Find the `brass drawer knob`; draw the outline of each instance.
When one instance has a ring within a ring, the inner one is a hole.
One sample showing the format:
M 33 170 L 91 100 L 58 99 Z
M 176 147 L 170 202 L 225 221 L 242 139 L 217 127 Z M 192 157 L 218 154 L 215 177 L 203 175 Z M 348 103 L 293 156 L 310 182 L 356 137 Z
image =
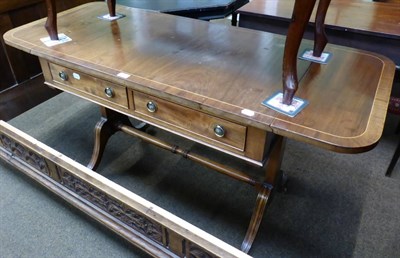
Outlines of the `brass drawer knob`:
M 157 111 L 157 104 L 151 101 L 147 102 L 146 106 L 148 111 L 153 113 Z
M 220 125 L 215 125 L 214 128 L 214 132 L 217 137 L 222 137 L 220 138 L 224 137 L 225 133 L 225 129 Z
M 114 90 L 110 87 L 106 87 L 104 91 L 106 96 L 110 98 L 114 97 Z
M 66 72 L 62 71 L 59 72 L 59 78 L 60 76 L 61 80 L 66 81 L 68 80 L 68 74 Z

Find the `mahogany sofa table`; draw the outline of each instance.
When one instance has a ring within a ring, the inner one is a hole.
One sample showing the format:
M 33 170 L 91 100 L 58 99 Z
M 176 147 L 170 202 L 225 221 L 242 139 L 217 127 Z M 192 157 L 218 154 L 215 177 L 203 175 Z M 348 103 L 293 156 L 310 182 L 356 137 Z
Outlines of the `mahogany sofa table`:
M 364 0 L 332 0 L 327 13 L 325 21 L 325 29 L 330 43 L 376 52 L 386 56 L 392 59 L 399 68 L 400 66 L 400 3 L 380 2 L 376 2 Z M 286 35 L 287 30 L 289 25 L 293 7 L 295 0 L 254 0 L 235 11 L 241 16 L 237 24 L 241 27 L 254 29 Z M 305 35 L 306 38 L 312 39 L 313 22 L 311 23 Z M 315 17 L 315 11 L 312 16 Z
M 108 12 L 106 4 L 96 2 L 74 8 L 58 14 L 58 31 L 67 35 L 72 41 L 48 47 L 40 39 L 48 35 L 44 27 L 45 19 L 9 31 L 4 35 L 5 43 L 39 57 L 47 85 L 66 91 L 98 104 L 101 108 L 102 116 L 96 127 L 96 140 L 92 158 L 88 167 L 95 169 L 99 163 L 108 138 L 115 132 L 119 130 L 200 163 L 217 171 L 254 186 L 258 194 L 255 207 L 245 239 L 241 250 L 248 252 L 256 234 L 269 198 L 281 178 L 280 168 L 283 157 L 286 137 L 334 151 L 346 153 L 357 153 L 371 150 L 380 139 L 384 124 L 395 68 L 394 63 L 385 57 L 353 49 L 331 45 L 325 49 L 333 55 L 327 65 L 298 60 L 299 89 L 295 95 L 310 102 L 308 106 L 293 118 L 274 111 L 261 104 L 263 100 L 282 89 L 282 60 L 285 38 L 277 35 L 175 16 L 117 5 L 117 11 L 126 17 L 110 22 L 97 17 Z M 260 179 L 205 158 L 172 144 L 167 143 L 131 126 L 128 117 L 132 117 L 222 152 L 260 167 Z M 304 41 L 299 49 L 312 48 L 312 42 Z

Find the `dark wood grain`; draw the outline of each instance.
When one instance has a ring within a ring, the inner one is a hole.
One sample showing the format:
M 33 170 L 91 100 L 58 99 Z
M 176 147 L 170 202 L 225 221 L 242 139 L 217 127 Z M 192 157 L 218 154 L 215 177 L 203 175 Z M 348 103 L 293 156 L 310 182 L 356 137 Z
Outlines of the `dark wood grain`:
M 44 85 L 44 80 L 43 76 L 38 76 L 19 85 L 1 93 L 0 100 L 0 120 L 7 121 L 17 116 L 42 102 L 62 92 L 56 89 L 52 89 Z
M 120 129 L 116 127 L 118 124 L 132 126 L 127 116 L 122 115 L 119 113 L 109 109 L 102 107 L 100 108 L 101 114 L 101 118 L 97 123 L 95 127 L 95 142 L 93 150 L 91 159 L 88 164 L 87 167 L 92 170 L 96 170 L 101 161 L 101 159 L 105 150 L 106 145 L 110 137 Z
M 0 1 L 0 13 L 6 13 L 10 11 L 19 9 L 26 6 L 33 5 L 40 2 L 43 2 L 43 0 L 15 0 L 13 1 Z
M 247 229 L 246 235 L 241 247 L 241 250 L 247 253 L 249 251 L 258 231 L 266 206 L 272 193 L 273 188 L 281 176 L 282 172 L 281 169 L 281 165 L 283 157 L 286 142 L 285 138 L 281 136 L 277 136 L 272 144 L 271 151 L 268 162 L 265 167 L 265 175 L 264 184 L 259 187 L 257 198 L 253 213 L 248 230 Z

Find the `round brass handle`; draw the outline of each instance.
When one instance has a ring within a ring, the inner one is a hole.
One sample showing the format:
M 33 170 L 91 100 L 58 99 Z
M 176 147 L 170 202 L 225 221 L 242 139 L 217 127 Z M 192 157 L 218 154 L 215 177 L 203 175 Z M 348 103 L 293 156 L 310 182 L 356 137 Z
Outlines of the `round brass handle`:
M 215 125 L 213 131 L 214 129 L 214 132 L 217 137 L 221 137 L 221 138 L 225 136 L 225 129 L 220 125 Z
M 106 96 L 110 98 L 114 97 L 114 90 L 110 87 L 106 87 L 104 91 Z
M 151 101 L 147 102 L 146 106 L 148 111 L 153 113 L 157 111 L 157 104 L 154 102 Z
M 59 72 L 59 76 L 63 81 L 67 81 L 68 79 L 68 74 L 66 72 L 62 71 Z

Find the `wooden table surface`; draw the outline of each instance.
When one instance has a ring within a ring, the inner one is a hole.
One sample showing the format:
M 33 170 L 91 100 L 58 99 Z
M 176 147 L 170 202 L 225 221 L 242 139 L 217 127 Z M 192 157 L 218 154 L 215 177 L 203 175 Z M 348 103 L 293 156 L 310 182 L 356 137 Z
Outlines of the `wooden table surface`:
M 326 26 L 331 26 L 337 29 L 363 32 L 367 34 L 382 34 L 387 37 L 400 38 L 400 4 L 396 3 L 389 3 L 375 2 L 367 0 L 332 0 L 327 13 L 325 21 Z M 271 16 L 279 18 L 291 19 L 292 11 L 295 0 L 253 0 L 238 10 L 239 13 L 255 13 L 261 16 Z M 315 20 L 316 8 L 311 16 L 311 21 Z
M 98 19 L 98 15 L 107 13 L 107 7 L 102 3 L 91 3 L 58 14 L 59 33 L 65 33 L 73 41 L 51 47 L 45 46 L 39 39 L 47 36 L 43 19 L 8 32 L 4 35 L 5 43 L 58 64 L 81 71 L 90 75 L 146 93 L 244 125 L 249 125 L 294 139 L 336 151 L 353 153 L 367 150 L 373 147 L 381 137 L 395 68 L 394 63 L 382 56 L 344 47 L 329 45 L 326 50 L 332 53 L 333 57 L 327 66 L 298 60 L 300 84 L 296 95 L 309 101 L 309 105 L 293 119 L 261 105 L 262 101 L 282 88 L 282 58 L 285 38 L 268 33 L 233 27 L 121 6 L 117 6 L 117 11 L 127 16 L 115 22 L 111 22 Z M 312 48 L 312 42 L 305 41 L 300 49 Z M 130 78 L 124 79 L 116 76 L 121 72 L 129 74 Z M 242 111 L 253 111 L 254 115 Z
M 390 2 L 375 2 L 371 0 L 332 0 L 327 13 L 325 23 L 329 43 L 365 50 L 385 55 L 394 61 L 399 68 L 400 66 L 400 3 Z M 236 14 L 240 14 L 239 26 L 275 33 L 286 35 L 290 20 L 295 0 L 254 0 L 237 10 Z M 308 39 L 313 39 L 313 27 L 316 11 L 315 9 L 310 20 L 310 25 L 304 37 Z
M 154 0 L 150 1 L 136 0 L 117 0 L 117 4 L 142 9 L 154 10 L 163 12 L 168 11 L 186 10 L 193 9 L 212 7 L 225 6 L 235 2 L 235 0 L 181 0 L 171 0 L 167 1 L 163 0 Z

